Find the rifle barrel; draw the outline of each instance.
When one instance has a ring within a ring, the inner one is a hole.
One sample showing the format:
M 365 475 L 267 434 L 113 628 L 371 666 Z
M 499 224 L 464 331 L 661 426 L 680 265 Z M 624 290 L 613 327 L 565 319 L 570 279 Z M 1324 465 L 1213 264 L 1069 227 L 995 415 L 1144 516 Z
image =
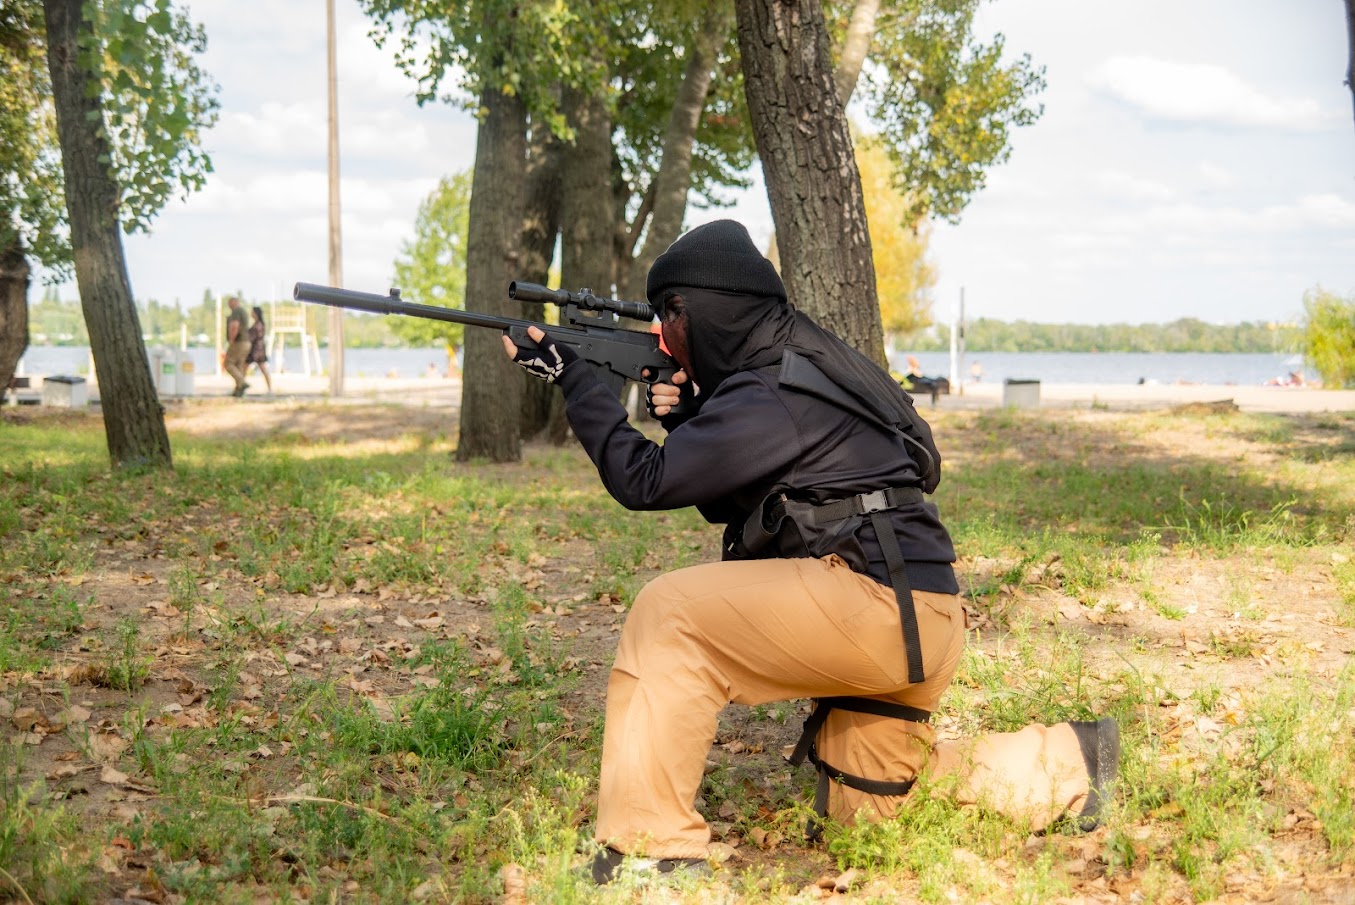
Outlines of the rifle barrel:
M 397 297 L 385 296 L 309 283 L 299 282 L 294 285 L 293 295 L 296 300 L 323 304 L 335 307 L 361 310 L 379 314 L 398 314 L 501 330 L 514 326 L 527 327 L 535 324 L 531 321 L 488 315 L 456 309 L 405 302 Z

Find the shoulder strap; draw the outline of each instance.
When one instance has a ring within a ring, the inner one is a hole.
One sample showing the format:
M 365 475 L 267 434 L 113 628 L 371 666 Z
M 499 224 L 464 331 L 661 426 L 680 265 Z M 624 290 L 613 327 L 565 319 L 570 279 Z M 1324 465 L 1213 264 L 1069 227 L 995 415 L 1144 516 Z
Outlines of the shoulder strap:
M 937 458 L 925 443 L 903 427 L 888 424 L 849 393 L 840 387 L 807 358 L 790 349 L 784 349 L 778 380 L 780 385 L 806 393 L 838 407 L 891 434 L 898 434 L 914 451 L 914 458 L 923 476 L 924 487 L 934 489 L 937 482 Z

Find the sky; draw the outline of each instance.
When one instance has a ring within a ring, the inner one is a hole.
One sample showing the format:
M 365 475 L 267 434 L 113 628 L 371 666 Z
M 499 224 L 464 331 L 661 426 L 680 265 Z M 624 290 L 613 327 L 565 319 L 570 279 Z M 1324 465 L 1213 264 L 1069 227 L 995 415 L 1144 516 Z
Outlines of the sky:
M 963 296 L 965 317 L 1081 323 L 1148 323 L 1191 317 L 1214 323 L 1296 320 L 1305 291 L 1317 286 L 1355 294 L 1355 117 L 1343 78 L 1348 57 L 1341 0 L 990 0 L 975 23 L 981 39 L 1002 32 L 1009 56 L 1027 53 L 1047 71 L 1039 123 L 1014 133 L 1010 161 L 995 168 L 958 223 L 934 225 L 930 253 L 938 274 L 932 313 L 942 323 L 954 320 Z M 325 12 L 322 0 L 188 0 L 189 15 L 206 27 L 209 45 L 200 63 L 220 86 L 221 117 L 204 141 L 216 168 L 203 190 L 164 209 L 149 234 L 124 238 L 135 297 L 191 305 L 212 293 L 240 292 L 249 299 L 287 298 L 295 281 L 328 283 Z M 412 83 L 395 68 L 392 51 L 375 48 L 356 1 L 336 0 L 339 68 L 343 281 L 348 288 L 385 293 L 403 243 L 411 240 L 417 207 L 442 177 L 473 165 L 476 123 L 468 113 L 448 104 L 416 105 Z M 726 215 L 742 220 L 764 248 L 773 230 L 763 184 L 758 173 L 732 210 L 689 210 L 687 227 Z

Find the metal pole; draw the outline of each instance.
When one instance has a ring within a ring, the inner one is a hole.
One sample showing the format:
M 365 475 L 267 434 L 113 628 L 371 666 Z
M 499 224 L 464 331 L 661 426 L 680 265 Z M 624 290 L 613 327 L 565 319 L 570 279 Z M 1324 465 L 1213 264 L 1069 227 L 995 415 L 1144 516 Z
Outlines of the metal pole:
M 328 104 L 329 119 L 328 123 L 329 251 L 329 277 L 331 285 L 339 287 L 343 286 L 342 275 L 338 129 L 337 73 L 334 0 L 326 0 L 327 18 Z M 342 395 L 344 380 L 344 355 L 343 312 L 339 309 L 332 309 L 329 322 L 330 394 L 336 397 Z
M 962 313 L 958 310 L 952 321 L 950 335 L 950 359 L 949 380 L 952 387 L 958 387 L 958 351 L 959 319 Z M 963 296 L 963 289 L 961 289 L 961 299 Z
M 964 372 L 965 332 L 965 311 L 964 286 L 960 290 L 958 344 L 958 358 L 956 366 L 959 375 L 958 392 L 960 396 L 964 394 Z

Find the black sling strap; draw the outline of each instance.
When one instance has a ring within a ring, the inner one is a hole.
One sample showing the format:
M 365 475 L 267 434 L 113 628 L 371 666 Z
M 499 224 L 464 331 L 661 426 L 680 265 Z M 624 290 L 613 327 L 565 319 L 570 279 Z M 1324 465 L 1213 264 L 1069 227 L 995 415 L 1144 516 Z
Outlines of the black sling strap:
M 915 604 L 907 574 L 906 564 L 894 530 L 884 512 L 901 505 L 920 503 L 923 499 L 922 491 L 915 487 L 900 487 L 870 492 L 810 508 L 810 517 L 817 526 L 856 515 L 868 515 L 888 569 L 900 616 L 910 684 L 919 684 L 925 680 L 920 639 Z

